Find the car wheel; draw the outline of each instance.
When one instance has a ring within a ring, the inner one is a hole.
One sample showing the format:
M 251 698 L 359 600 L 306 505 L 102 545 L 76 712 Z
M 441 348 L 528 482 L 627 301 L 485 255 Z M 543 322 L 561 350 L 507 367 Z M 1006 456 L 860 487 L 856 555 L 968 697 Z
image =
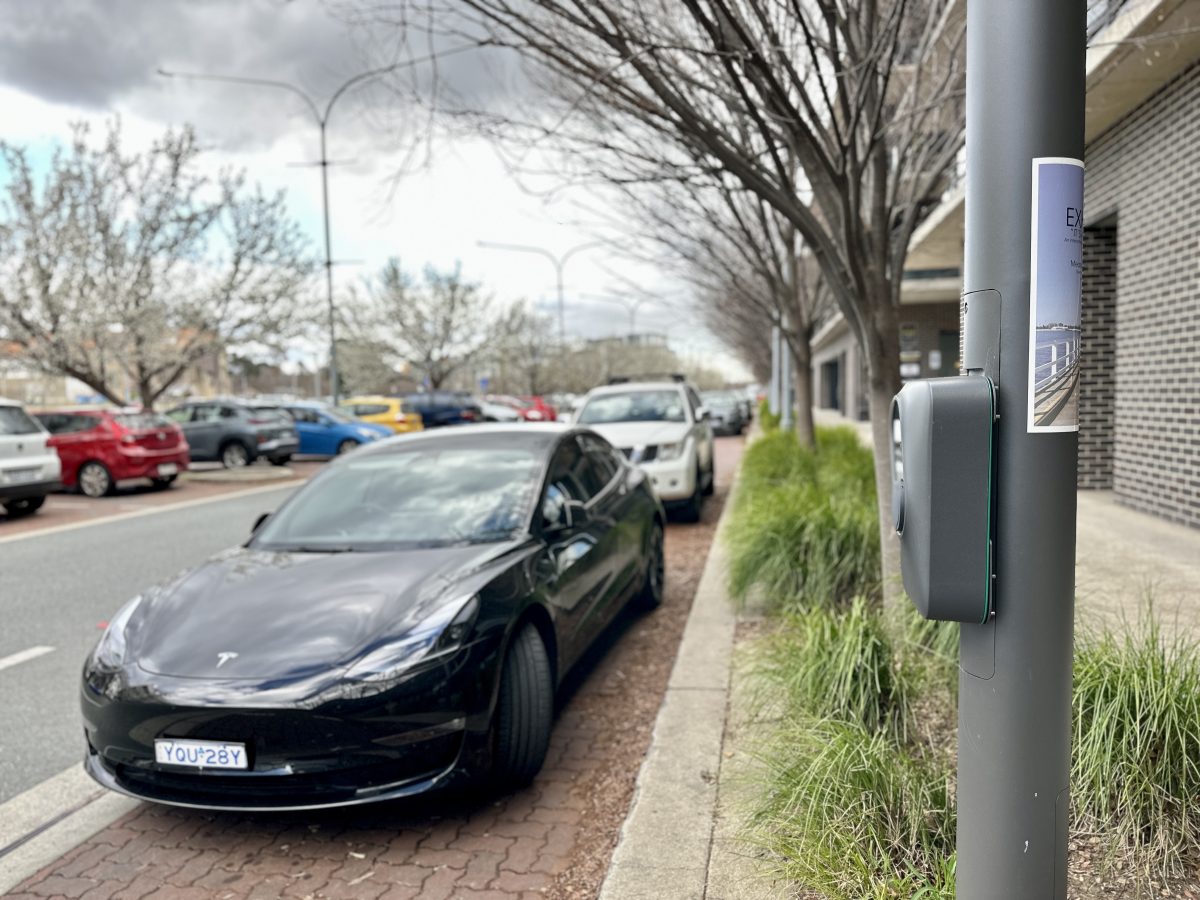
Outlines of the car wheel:
M 176 480 L 177 476 L 167 476 L 169 477 L 153 478 L 151 480 L 153 488 L 157 490 L 161 490 L 169 488 Z
M 4 505 L 4 509 L 7 515 L 11 518 L 17 518 L 23 516 L 32 514 L 42 507 L 45 501 L 45 496 L 41 497 L 25 498 L 10 501 Z
M 715 476 L 713 468 L 713 463 L 710 461 L 706 479 L 704 482 L 703 494 L 706 496 L 710 496 L 714 494 L 715 490 Z
M 247 466 L 250 462 L 250 455 L 244 444 L 237 441 L 232 441 L 221 448 L 220 457 L 223 468 L 234 469 Z
M 352 439 L 345 439 L 338 444 L 336 450 L 337 455 L 342 455 L 351 451 L 357 448 L 358 442 Z
M 96 461 L 89 461 L 80 467 L 77 478 L 79 490 L 88 497 L 97 498 L 104 496 L 112 492 L 114 484 L 110 473 L 104 465 Z
M 284 466 L 292 459 L 291 454 L 279 456 L 269 458 L 271 464 L 277 466 Z
M 653 610 L 660 606 L 663 598 L 665 582 L 665 563 L 663 527 L 655 521 L 652 526 L 649 555 L 645 577 L 641 588 L 635 599 L 636 606 L 645 610 Z
M 510 645 L 502 669 L 498 701 L 493 725 L 494 751 L 492 777 L 497 787 L 508 789 L 519 787 L 531 781 L 542 767 L 548 748 L 552 723 L 554 691 L 548 656 L 539 633 L 532 624 L 526 624 Z
M 701 518 L 704 494 L 705 493 L 701 474 L 698 462 L 696 468 L 694 491 L 682 508 L 681 517 L 684 522 L 694 523 L 699 522 Z

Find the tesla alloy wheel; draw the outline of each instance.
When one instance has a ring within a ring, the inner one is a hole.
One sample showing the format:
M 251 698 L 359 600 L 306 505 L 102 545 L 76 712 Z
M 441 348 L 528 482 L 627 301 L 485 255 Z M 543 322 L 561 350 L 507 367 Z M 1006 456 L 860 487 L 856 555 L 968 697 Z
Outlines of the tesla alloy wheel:
M 509 789 L 526 784 L 534 778 L 542 766 L 548 749 L 553 715 L 553 684 L 548 657 L 539 632 L 532 624 L 526 624 L 512 641 L 504 662 L 494 724 L 495 748 L 493 778 L 498 787 Z
M 78 475 L 78 485 L 81 492 L 88 497 L 97 498 L 104 496 L 111 492 L 113 483 L 110 473 L 104 465 L 95 461 L 91 461 L 84 464 L 80 469 Z
M 657 522 L 653 525 L 645 579 L 635 601 L 640 608 L 650 610 L 658 608 L 662 603 L 665 581 L 664 537 L 662 527 Z

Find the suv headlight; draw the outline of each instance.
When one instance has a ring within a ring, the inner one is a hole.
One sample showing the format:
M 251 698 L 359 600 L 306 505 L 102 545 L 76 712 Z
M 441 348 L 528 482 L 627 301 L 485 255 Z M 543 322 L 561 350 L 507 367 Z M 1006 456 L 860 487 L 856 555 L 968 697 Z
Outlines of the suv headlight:
M 660 444 L 656 455 L 657 461 L 671 461 L 677 459 L 683 454 L 686 444 L 686 440 L 680 442 Z
M 123 664 L 126 650 L 126 629 L 130 620 L 143 598 L 139 595 L 124 605 L 110 621 L 93 653 L 93 661 L 99 667 L 108 670 L 118 669 Z
M 416 667 L 450 655 L 460 649 L 470 636 L 480 605 L 477 595 L 472 595 L 459 602 L 451 602 L 428 618 L 416 625 L 398 640 L 390 642 L 367 653 L 351 666 L 345 677 L 349 681 L 373 683 L 392 681 Z

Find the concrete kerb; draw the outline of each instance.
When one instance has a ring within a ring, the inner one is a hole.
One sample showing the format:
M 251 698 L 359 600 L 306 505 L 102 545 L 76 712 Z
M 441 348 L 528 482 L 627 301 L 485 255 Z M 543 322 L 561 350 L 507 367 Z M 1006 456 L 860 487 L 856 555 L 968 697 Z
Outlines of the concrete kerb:
M 603 900 L 662 900 L 705 897 L 712 847 L 729 691 L 732 654 L 737 617 L 727 592 L 728 558 L 723 537 L 736 496 L 739 477 L 735 475 L 697 590 L 646 757 L 640 770 L 632 802 L 599 897 Z

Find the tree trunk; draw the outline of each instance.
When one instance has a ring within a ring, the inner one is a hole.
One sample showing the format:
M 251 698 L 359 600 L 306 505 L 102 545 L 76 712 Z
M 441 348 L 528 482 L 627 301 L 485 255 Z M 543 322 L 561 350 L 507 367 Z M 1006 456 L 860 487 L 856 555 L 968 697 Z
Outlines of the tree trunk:
M 811 365 L 811 349 L 807 335 L 801 335 L 797 340 L 788 342 L 793 358 L 793 381 L 796 398 L 796 408 L 795 431 L 801 444 L 806 447 L 815 448 L 815 425 L 813 415 L 813 391 Z
M 893 525 L 892 506 L 892 432 L 890 420 L 892 399 L 900 388 L 898 326 L 895 310 L 890 310 L 879 316 L 876 322 L 876 334 L 870 337 L 877 343 L 868 352 L 869 387 L 868 404 L 871 426 L 879 523 L 883 601 L 886 608 L 893 609 L 903 601 L 903 587 L 901 578 L 899 544 Z

